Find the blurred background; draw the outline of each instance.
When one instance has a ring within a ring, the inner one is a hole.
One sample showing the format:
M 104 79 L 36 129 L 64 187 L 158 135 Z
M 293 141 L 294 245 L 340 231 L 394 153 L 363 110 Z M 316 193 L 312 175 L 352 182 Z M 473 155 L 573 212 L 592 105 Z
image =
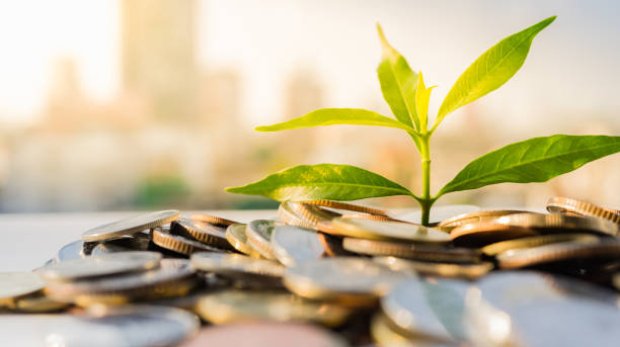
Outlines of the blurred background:
M 321 107 L 364 107 L 389 115 L 389 109 L 382 99 L 375 70 L 381 55 L 374 23 L 381 22 L 391 43 L 406 56 L 414 70 L 423 70 L 427 84 L 437 85 L 430 107 L 434 111 L 457 77 L 477 56 L 500 39 L 549 16 L 557 14 L 559 19 L 537 37 L 523 69 L 504 87 L 447 118 L 435 136 L 433 146 L 433 186 L 436 190 L 453 177 L 463 165 L 485 152 L 524 138 L 560 133 L 583 134 L 620 134 L 619 112 L 620 50 L 620 3 L 612 1 L 547 0 L 471 1 L 353 0 L 100 0 L 96 1 L 62 0 L 48 1 L 26 0 L 0 3 L 0 212 L 33 212 L 131 210 L 173 207 L 183 209 L 261 208 L 276 206 L 270 201 L 224 193 L 223 187 L 248 183 L 287 166 L 325 162 L 353 164 L 372 170 L 418 190 L 419 174 L 418 158 L 409 139 L 395 130 L 342 126 L 290 131 L 282 133 L 255 133 L 254 126 L 286 120 Z M 611 156 L 549 183 L 521 185 L 507 184 L 446 196 L 441 203 L 472 203 L 487 206 L 543 206 L 548 196 L 574 196 L 620 209 L 620 156 Z M 370 205 L 413 207 L 413 201 L 396 197 L 371 200 Z

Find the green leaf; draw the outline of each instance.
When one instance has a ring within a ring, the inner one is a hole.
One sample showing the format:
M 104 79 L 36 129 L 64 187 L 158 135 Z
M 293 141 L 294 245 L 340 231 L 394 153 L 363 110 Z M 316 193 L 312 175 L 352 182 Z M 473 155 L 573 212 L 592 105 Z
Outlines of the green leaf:
M 267 126 L 259 126 L 255 130 L 267 132 L 319 126 L 340 125 L 356 125 L 379 126 L 403 129 L 411 133 L 414 132 L 412 128 L 395 120 L 371 111 L 362 109 L 340 108 L 328 108 L 316 110 L 300 117 L 284 122 Z
M 382 59 L 377 69 L 377 72 L 384 98 L 390 107 L 396 118 L 401 122 L 421 132 L 421 130 L 418 118 L 416 114 L 415 99 L 415 91 L 417 83 L 417 75 L 411 68 L 403 56 L 395 49 L 390 45 L 385 36 L 381 26 L 377 24 L 378 33 L 383 49 Z
M 510 182 L 518 183 L 543 182 L 557 176 L 574 170 L 589 162 L 620 151 L 620 137 L 614 136 L 587 136 L 555 135 L 554 136 L 533 138 L 528 140 L 508 145 L 485 155 L 468 164 L 454 179 L 441 189 L 438 196 L 450 192 L 468 190 L 499 183 Z
M 536 35 L 555 20 L 555 16 L 546 19 L 524 30 L 507 37 L 482 54 L 458 79 L 445 98 L 438 112 L 433 129 L 439 125 L 446 115 L 463 106 L 497 89 L 509 80 L 522 66 L 526 58 L 533 40 Z
M 424 81 L 422 71 L 419 74 L 415 97 L 416 112 L 420 123 L 421 131 L 423 132 L 427 130 L 428 118 L 428 110 L 431 92 L 434 87 L 427 88 Z
M 321 164 L 317 165 L 303 165 L 290 168 L 268 176 L 262 180 L 239 187 L 227 188 L 227 192 L 255 195 L 260 195 L 280 201 L 291 200 L 298 201 L 318 199 L 343 200 L 353 200 L 365 198 L 399 195 L 411 195 L 410 191 L 400 185 L 372 172 L 354 166 L 330 164 Z

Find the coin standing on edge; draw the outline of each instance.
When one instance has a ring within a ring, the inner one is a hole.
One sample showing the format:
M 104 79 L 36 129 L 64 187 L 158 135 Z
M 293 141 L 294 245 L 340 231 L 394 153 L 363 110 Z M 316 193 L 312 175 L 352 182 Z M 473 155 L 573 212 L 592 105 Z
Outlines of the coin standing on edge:
M 264 258 L 271 260 L 276 260 L 271 242 L 271 236 L 276 225 L 275 221 L 269 220 L 254 220 L 247 224 L 246 229 L 247 243 Z
M 582 216 L 586 216 L 602 218 L 620 225 L 620 211 L 603 207 L 584 201 L 562 197 L 552 197 L 547 202 L 547 210 L 551 213 L 557 213 L 572 214 Z
M 254 258 L 261 258 L 261 255 L 253 247 L 248 244 L 247 236 L 246 232 L 247 226 L 246 224 L 233 224 L 227 227 L 225 235 L 228 242 L 239 252 L 245 254 Z
M 133 234 L 144 230 L 156 228 L 178 219 L 180 215 L 180 211 L 176 210 L 166 210 L 164 211 L 154 212 L 131 217 L 96 227 L 84 232 L 81 239 L 86 242 L 94 242 L 110 240 Z

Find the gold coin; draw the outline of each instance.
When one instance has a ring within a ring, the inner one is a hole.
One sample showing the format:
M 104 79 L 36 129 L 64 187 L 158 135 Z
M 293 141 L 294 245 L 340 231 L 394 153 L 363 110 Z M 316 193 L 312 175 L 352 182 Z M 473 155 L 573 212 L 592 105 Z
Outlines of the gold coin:
M 191 264 L 196 270 L 221 274 L 234 275 L 251 275 L 277 278 L 281 278 L 285 270 L 283 266 L 275 262 L 261 259 L 255 259 L 245 256 L 237 254 L 220 254 L 204 252 L 196 253 L 191 256 Z
M 69 304 L 52 300 L 52 299 L 43 295 L 32 295 L 22 298 L 18 299 L 11 308 L 12 311 L 23 313 L 43 313 L 56 312 L 61 311 L 69 307 Z
M 558 214 L 543 214 L 524 213 L 520 214 L 514 214 L 496 218 L 497 223 L 534 229 L 543 233 L 565 233 L 573 231 L 578 232 L 588 232 L 614 236 L 618 235 L 618 224 L 612 222 L 604 219 L 584 216 L 580 217 Z
M 204 244 L 219 248 L 226 250 L 235 250 L 226 239 L 225 230 L 223 227 L 217 226 L 211 224 L 196 222 L 190 219 L 182 218 L 170 224 L 172 225 L 170 229 L 171 233 L 191 238 Z
M 355 253 L 374 256 L 392 256 L 431 262 L 468 263 L 476 263 L 480 262 L 481 254 L 478 250 L 463 248 L 456 248 L 445 246 L 434 246 L 388 241 L 370 240 L 354 238 L 343 238 L 343 245 L 344 249 Z
M 121 237 L 134 234 L 141 231 L 158 227 L 168 224 L 179 218 L 180 214 L 179 210 L 167 210 L 131 217 L 96 227 L 85 232 L 82 236 L 82 240 L 86 242 L 95 242 L 121 238 Z
M 488 245 L 481 248 L 482 253 L 488 256 L 495 256 L 506 251 L 513 249 L 518 249 L 535 247 L 554 243 L 571 241 L 572 242 L 596 242 L 600 239 L 597 236 L 590 234 L 570 233 L 572 234 L 558 234 L 542 235 L 512 240 L 504 241 Z
M 233 224 L 238 224 L 238 222 L 232 221 L 232 220 L 217 216 L 202 213 L 200 214 L 195 214 L 190 217 L 191 219 L 195 221 L 209 224 L 225 228 Z
M 361 305 L 371 305 L 375 303 L 378 297 L 386 293 L 394 284 L 403 279 L 403 275 L 393 271 L 368 259 L 349 257 L 340 257 L 336 258 L 325 258 L 304 263 L 286 270 L 284 277 L 284 284 L 292 292 L 302 297 L 314 300 L 336 300 L 344 304 Z
M 613 283 L 616 288 L 616 289 L 620 290 L 620 273 L 616 273 L 613 277 Z
M 431 228 L 409 223 L 351 218 L 335 218 L 321 228 L 323 232 L 340 236 L 380 240 L 399 240 L 419 243 L 438 244 L 448 244 L 450 241 L 450 235 L 437 229 Z
M 513 214 L 527 212 L 520 210 L 484 210 L 482 211 L 477 211 L 458 215 L 444 220 L 439 223 L 437 227 L 442 230 L 449 232 L 454 228 L 462 226 L 466 224 L 479 223 L 495 219 L 502 216 Z
M 327 222 L 335 218 L 340 216 L 340 214 L 330 211 L 322 209 L 317 206 L 309 205 L 299 202 L 285 201 L 280 204 L 278 211 L 278 216 L 281 221 L 286 224 L 312 229 L 317 229 L 320 223 Z
M 318 232 L 319 239 L 322 245 L 325 250 L 325 254 L 332 257 L 343 256 L 350 256 L 355 254 L 348 251 L 343 248 L 343 238 L 336 236 L 320 232 Z
M 373 260 L 381 264 L 386 266 L 395 271 L 402 271 L 416 273 L 424 275 L 451 278 L 460 278 L 472 280 L 482 277 L 493 269 L 493 264 L 486 262 L 482 262 L 475 264 L 434 263 L 410 260 L 390 256 L 386 257 L 374 257 Z
M 173 235 L 158 228 L 153 230 L 152 235 L 152 240 L 154 244 L 162 248 L 182 254 L 187 255 L 191 255 L 192 253 L 205 251 L 208 252 L 224 252 L 221 249 L 209 246 L 199 242 L 177 235 Z
M 238 251 L 254 258 L 261 258 L 261 255 L 251 246 L 248 243 L 246 231 L 247 225 L 245 224 L 231 224 L 226 230 L 225 236 L 228 242 Z
M 496 257 L 499 267 L 503 269 L 514 269 L 549 263 L 582 259 L 604 259 L 620 257 L 620 240 L 602 239 L 597 242 L 590 243 L 568 242 L 562 242 L 524 249 L 512 249 L 499 254 Z
M 195 273 L 191 267 L 188 260 L 180 259 L 163 259 L 158 269 L 137 273 L 130 273 L 122 275 L 91 280 L 84 280 L 72 282 L 49 282 L 44 291 L 51 299 L 62 302 L 73 303 L 82 306 L 88 306 L 96 304 L 108 304 L 112 305 L 125 304 L 130 301 L 183 296 L 190 292 L 197 284 Z
M 25 296 L 41 291 L 44 287 L 45 283 L 36 273 L 30 272 L 4 272 L 0 274 L 0 309 L 4 306 L 12 305 L 16 299 Z
M 620 225 L 620 211 L 606 208 L 584 201 L 562 197 L 551 197 L 547 203 L 547 210 L 551 213 L 573 214 L 581 216 L 588 216 L 602 218 Z
M 480 207 L 473 205 L 447 205 L 443 206 L 436 206 L 431 209 L 429 219 L 429 225 L 435 226 L 444 220 L 467 213 L 475 212 L 480 210 Z M 420 209 L 414 209 L 413 211 L 409 210 L 398 210 L 388 213 L 388 215 L 396 220 L 417 224 L 421 224 L 422 213 Z
M 350 309 L 332 304 L 308 301 L 288 293 L 276 292 L 256 292 L 232 290 L 226 290 L 203 295 L 196 305 L 196 312 L 205 320 L 214 324 L 228 324 L 249 321 L 267 320 L 284 322 L 288 321 L 309 322 L 314 322 L 330 326 L 338 326 L 343 324 L 351 313 Z
M 342 210 L 349 211 L 358 212 L 371 215 L 383 216 L 387 217 L 387 212 L 383 210 L 375 208 L 359 205 L 347 203 L 339 201 L 327 200 L 310 200 L 306 201 L 303 201 L 304 204 L 325 207 L 338 210 Z
M 247 243 L 263 257 L 270 260 L 276 260 L 271 242 L 271 236 L 276 225 L 274 221 L 268 220 L 255 220 L 247 224 L 246 229 Z
M 396 330 L 383 313 L 378 313 L 372 318 L 370 326 L 370 332 L 373 339 L 380 347 L 408 347 L 427 346 L 420 342 L 419 339 L 414 339 Z
M 538 235 L 536 231 L 532 229 L 522 227 L 496 223 L 487 221 L 488 222 L 482 222 L 466 224 L 453 228 L 450 234 L 453 244 L 460 247 L 478 248 L 486 245 L 503 241 L 516 239 Z

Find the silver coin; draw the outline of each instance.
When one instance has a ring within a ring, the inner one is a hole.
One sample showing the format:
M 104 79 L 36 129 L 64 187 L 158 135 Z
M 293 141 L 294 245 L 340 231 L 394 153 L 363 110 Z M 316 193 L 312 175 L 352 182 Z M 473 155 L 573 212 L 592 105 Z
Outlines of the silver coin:
M 426 227 L 419 225 L 408 223 L 388 221 L 353 218 L 336 218 L 331 221 L 330 228 L 330 232 L 337 234 L 341 236 L 359 238 L 378 240 L 391 240 L 408 241 L 418 243 L 441 244 L 446 244 L 450 242 L 450 235 L 438 229 Z
M 138 233 L 131 237 L 124 237 L 119 239 L 102 242 L 96 245 L 92 250 L 91 255 L 96 256 L 114 253 L 128 252 L 135 251 L 145 251 L 148 249 L 150 241 L 148 235 Z
M 0 345 L 7 346 L 80 346 L 99 347 L 116 346 L 120 347 L 165 346 L 175 345 L 198 332 L 200 322 L 196 316 L 184 310 L 169 308 L 149 306 L 127 306 L 120 308 L 102 308 L 97 312 L 90 312 L 85 315 L 22 315 L 0 316 Z
M 85 250 L 85 245 L 82 240 L 78 240 L 70 243 L 62 247 L 58 252 L 56 256 L 55 260 L 60 262 L 70 260 L 76 259 L 80 259 L 86 257 L 87 255 L 84 250 Z
M 618 296 L 612 292 L 577 280 L 533 272 L 516 272 L 504 271 L 491 274 L 479 281 L 477 286 L 469 290 L 466 300 L 467 337 L 476 345 L 556 346 L 617 346 L 620 339 L 620 330 L 616 329 L 620 324 L 620 310 L 618 306 Z
M 473 205 L 447 205 L 445 206 L 436 206 L 431 209 L 429 221 L 430 224 L 435 224 L 449 218 L 468 213 L 479 211 L 480 207 Z M 418 210 L 407 212 L 397 211 L 394 213 L 389 213 L 388 216 L 400 220 L 418 224 L 421 224 L 421 211 Z
M 179 210 L 165 210 L 131 217 L 96 227 L 89 230 L 83 233 L 82 237 L 82 241 L 93 242 L 110 240 L 120 238 L 124 236 L 131 235 L 144 230 L 151 229 L 170 223 L 179 218 L 180 214 Z
M 144 252 L 137 251 L 133 252 L 129 252 L 103 255 L 65 261 L 52 264 L 36 270 L 40 275 L 47 280 L 62 281 L 98 277 L 135 271 L 142 271 L 156 268 L 159 264 L 162 257 L 160 253 L 154 252 Z
M 270 240 L 276 224 L 273 220 L 254 220 L 247 224 L 246 229 L 246 233 L 248 244 L 262 256 L 267 259 L 274 260 L 276 259 Z
M 275 262 L 267 260 L 251 258 L 246 256 L 235 254 L 223 254 L 204 252 L 194 253 L 191 257 L 191 264 L 196 270 L 224 274 L 250 275 L 265 276 L 279 278 L 283 275 L 285 268 L 281 265 Z
M 381 301 L 381 306 L 386 316 L 400 328 L 414 335 L 428 336 L 446 341 L 461 342 L 466 340 L 464 321 L 464 306 L 466 294 L 470 284 L 464 281 L 437 279 L 430 280 L 422 278 L 411 278 L 396 285 Z
M 284 225 L 280 225 L 275 227 L 271 237 L 271 243 L 273 247 L 274 254 L 279 261 L 283 264 L 290 267 L 305 262 L 321 258 L 326 251 L 316 231 L 299 227 Z
M 43 289 L 46 283 L 35 273 L 31 272 L 5 272 L 0 274 L 0 307 L 12 303 L 13 299 L 23 296 L 35 293 Z

